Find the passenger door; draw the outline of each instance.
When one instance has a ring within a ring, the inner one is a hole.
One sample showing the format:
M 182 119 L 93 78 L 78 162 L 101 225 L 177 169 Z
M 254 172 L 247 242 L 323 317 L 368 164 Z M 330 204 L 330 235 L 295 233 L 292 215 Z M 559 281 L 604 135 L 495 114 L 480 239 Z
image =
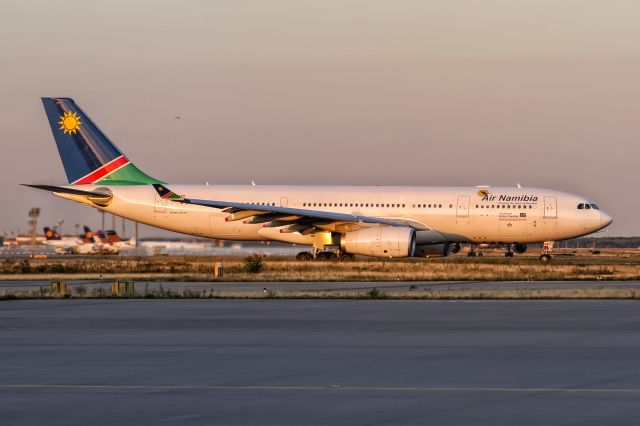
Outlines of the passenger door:
M 462 196 L 458 196 L 456 212 L 456 216 L 459 217 L 468 217 L 469 215 L 469 206 L 470 196 L 466 195 L 460 195 Z
M 548 218 L 553 219 L 557 218 L 557 200 L 555 196 L 544 196 L 544 218 Z
M 166 213 L 166 209 L 167 199 L 162 198 L 159 194 L 156 193 L 155 197 L 154 206 L 154 212 L 157 213 Z

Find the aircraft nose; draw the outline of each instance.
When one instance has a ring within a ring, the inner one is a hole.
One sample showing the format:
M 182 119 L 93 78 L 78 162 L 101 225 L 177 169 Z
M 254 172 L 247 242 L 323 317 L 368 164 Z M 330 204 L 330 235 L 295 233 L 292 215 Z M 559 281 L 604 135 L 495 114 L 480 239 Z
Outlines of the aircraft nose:
M 613 219 L 610 215 L 602 211 L 600 211 L 600 223 L 602 228 L 606 227 L 607 226 L 612 223 Z

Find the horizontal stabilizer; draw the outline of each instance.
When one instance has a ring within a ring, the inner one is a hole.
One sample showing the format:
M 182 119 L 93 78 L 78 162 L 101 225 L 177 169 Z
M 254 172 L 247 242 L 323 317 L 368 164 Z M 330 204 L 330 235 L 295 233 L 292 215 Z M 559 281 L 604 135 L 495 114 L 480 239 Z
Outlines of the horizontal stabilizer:
M 67 187 L 59 186 L 47 185 L 43 185 L 21 184 L 25 186 L 34 188 L 53 192 L 57 193 L 61 193 L 91 197 L 110 199 L 113 195 L 99 192 L 82 190 Z

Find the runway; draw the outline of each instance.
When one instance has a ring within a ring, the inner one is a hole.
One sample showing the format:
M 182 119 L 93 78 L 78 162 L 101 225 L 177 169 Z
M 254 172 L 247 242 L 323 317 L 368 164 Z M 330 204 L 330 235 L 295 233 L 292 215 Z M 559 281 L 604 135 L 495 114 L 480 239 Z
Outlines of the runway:
M 633 424 L 640 414 L 640 303 L 632 301 L 466 301 L 328 300 L 49 300 L 0 302 L 0 409 L 3 424 L 232 424 L 346 424 L 359 425 L 382 424 Z

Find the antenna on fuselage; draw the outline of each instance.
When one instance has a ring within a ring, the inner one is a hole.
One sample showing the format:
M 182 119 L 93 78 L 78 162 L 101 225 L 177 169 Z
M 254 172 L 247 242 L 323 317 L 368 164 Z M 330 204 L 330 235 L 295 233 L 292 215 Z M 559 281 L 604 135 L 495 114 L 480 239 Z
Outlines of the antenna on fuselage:
M 521 183 L 517 183 L 517 186 L 519 189 L 523 187 L 519 184 Z
M 252 186 L 256 186 L 255 182 L 252 180 L 251 183 Z

